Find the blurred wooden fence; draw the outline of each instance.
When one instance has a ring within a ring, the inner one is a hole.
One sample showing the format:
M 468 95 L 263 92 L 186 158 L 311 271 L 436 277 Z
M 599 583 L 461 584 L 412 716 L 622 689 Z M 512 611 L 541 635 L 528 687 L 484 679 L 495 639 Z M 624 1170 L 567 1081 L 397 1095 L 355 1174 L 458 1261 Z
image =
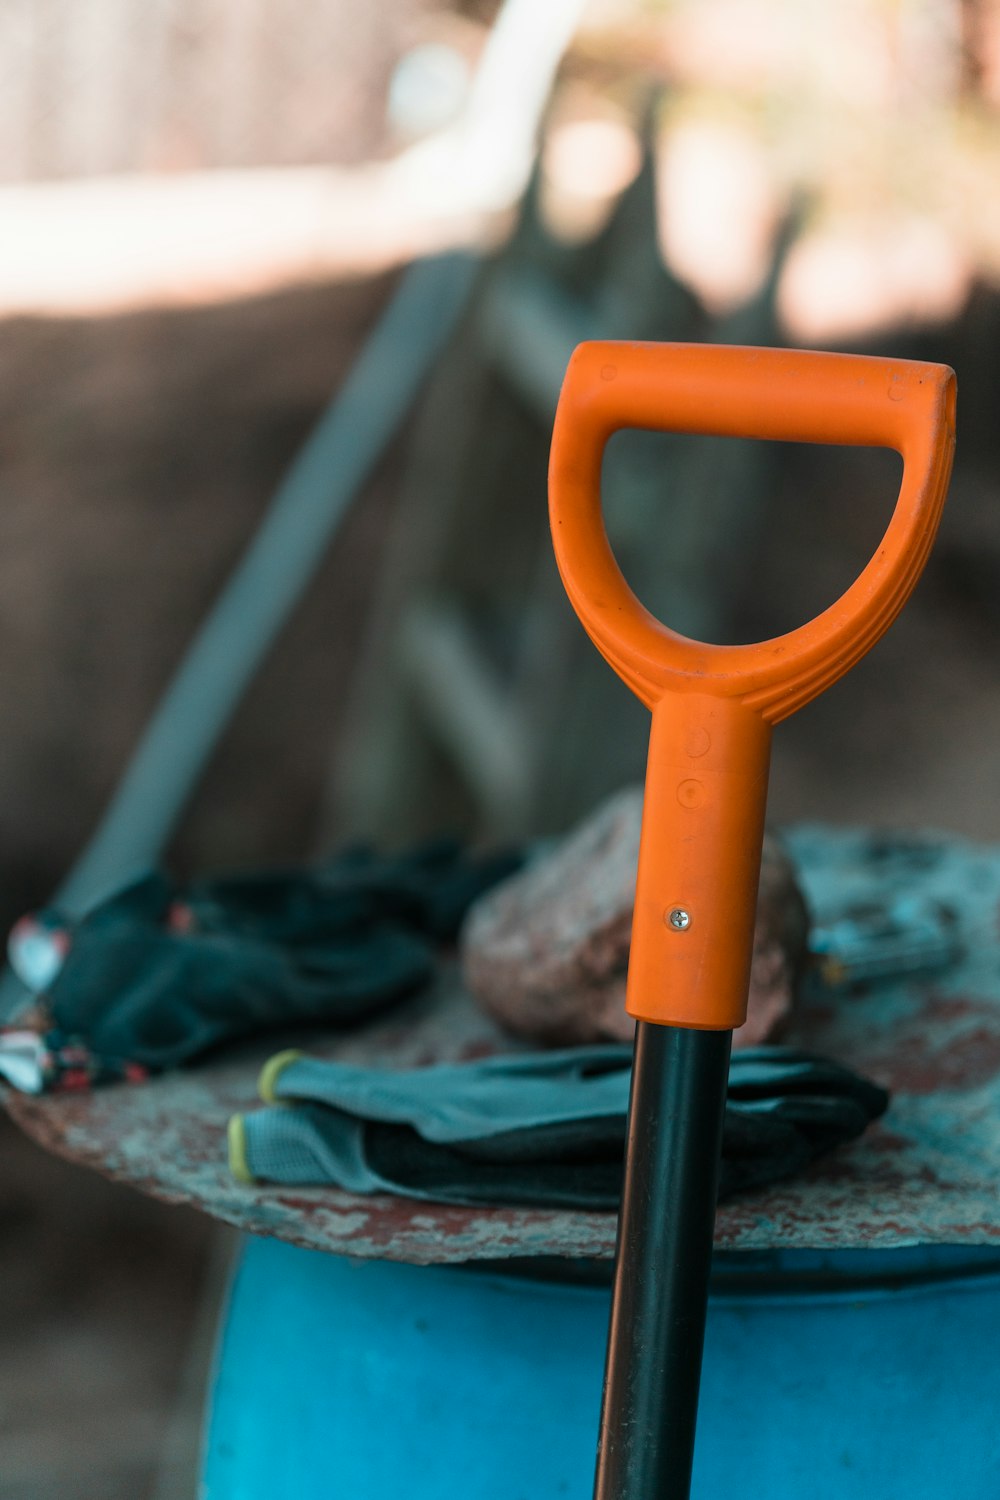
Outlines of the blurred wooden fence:
M 370 149 L 380 135 L 386 81 L 401 46 L 405 21 L 421 7 L 421 0 L 139 0 L 0 0 L 0 182 L 46 179 L 115 172 L 302 163 L 352 159 Z

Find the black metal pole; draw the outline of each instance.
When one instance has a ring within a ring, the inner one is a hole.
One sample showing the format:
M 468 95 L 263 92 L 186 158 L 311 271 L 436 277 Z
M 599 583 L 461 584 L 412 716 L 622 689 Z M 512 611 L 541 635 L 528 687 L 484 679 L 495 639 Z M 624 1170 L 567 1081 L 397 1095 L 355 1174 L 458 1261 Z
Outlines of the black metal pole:
M 686 1030 L 641 1021 L 637 1023 L 629 1111 L 625 1172 L 619 1224 L 594 1500 L 688 1500 L 690 1486 L 730 1050 L 732 1032 Z

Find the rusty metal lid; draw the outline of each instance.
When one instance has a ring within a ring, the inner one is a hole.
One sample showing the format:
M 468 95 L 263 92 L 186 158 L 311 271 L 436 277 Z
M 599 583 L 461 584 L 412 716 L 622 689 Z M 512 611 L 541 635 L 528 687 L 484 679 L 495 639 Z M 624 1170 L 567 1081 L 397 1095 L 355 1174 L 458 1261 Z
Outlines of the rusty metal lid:
M 804 829 L 788 837 L 814 910 L 820 918 L 906 890 L 954 909 L 962 953 L 947 969 L 816 997 L 801 1008 L 794 1043 L 838 1059 L 891 1088 L 890 1112 L 859 1140 L 813 1165 L 803 1176 L 721 1205 L 716 1221 L 716 1248 L 734 1251 L 891 1248 L 917 1244 L 1000 1245 L 1000 950 L 1000 850 L 933 838 L 895 840 L 879 835 Z M 360 1033 L 278 1036 L 138 1086 L 115 1085 L 87 1094 L 34 1098 L 6 1093 L 4 1103 L 19 1126 L 46 1148 L 169 1202 L 188 1204 L 247 1231 L 342 1255 L 428 1263 L 518 1259 L 609 1260 L 614 1254 L 615 1218 L 612 1214 L 513 1208 L 459 1208 L 389 1197 L 360 1197 L 336 1190 L 238 1185 L 228 1173 L 225 1129 L 230 1114 L 255 1107 L 257 1075 L 264 1060 L 285 1044 L 354 1062 L 402 1068 L 479 1057 L 513 1045 L 469 1000 L 450 973 L 437 988 Z

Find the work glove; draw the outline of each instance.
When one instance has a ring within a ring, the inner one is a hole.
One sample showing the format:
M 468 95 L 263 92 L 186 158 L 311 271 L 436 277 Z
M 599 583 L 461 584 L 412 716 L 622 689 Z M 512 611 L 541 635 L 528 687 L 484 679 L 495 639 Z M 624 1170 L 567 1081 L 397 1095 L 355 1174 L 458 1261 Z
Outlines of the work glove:
M 238 1180 L 333 1185 L 360 1194 L 384 1192 L 451 1203 L 538 1206 L 615 1210 L 620 1198 L 632 1051 L 622 1044 L 493 1057 L 476 1062 L 399 1071 L 362 1068 L 286 1052 L 271 1060 L 261 1075 L 260 1094 L 273 1107 L 232 1119 L 229 1131 L 230 1166 Z M 886 1091 L 834 1062 L 789 1049 L 767 1046 L 733 1055 L 724 1130 L 720 1198 L 796 1174 L 817 1157 L 858 1135 L 887 1108 Z
M 470 858 L 454 843 L 439 842 L 393 860 L 357 848 L 315 868 L 201 880 L 183 887 L 158 872 L 141 878 L 71 923 L 52 910 L 23 920 L 13 931 L 9 947 L 12 966 L 41 999 L 51 1025 L 52 1057 L 67 1047 L 86 1054 L 92 1077 L 125 1076 L 127 1065 L 155 1071 L 176 1067 L 221 1044 L 270 1028 L 306 1023 L 357 1025 L 424 986 L 435 973 L 439 949 L 454 940 L 467 907 L 479 894 L 518 866 L 517 854 Z

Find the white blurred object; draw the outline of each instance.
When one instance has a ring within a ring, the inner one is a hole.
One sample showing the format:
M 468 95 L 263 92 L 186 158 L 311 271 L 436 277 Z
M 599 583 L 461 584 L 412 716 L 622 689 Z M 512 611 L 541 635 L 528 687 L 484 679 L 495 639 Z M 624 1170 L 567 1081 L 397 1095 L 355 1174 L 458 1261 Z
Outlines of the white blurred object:
M 396 131 L 412 139 L 446 128 L 455 120 L 467 102 L 470 88 L 470 70 L 466 61 L 454 47 L 438 42 L 418 46 L 404 56 L 394 71 L 389 88 L 387 110 L 389 122 Z
M 22 1092 L 34 1095 L 42 1094 L 45 1083 L 45 1067 L 47 1052 L 45 1041 L 37 1032 L 29 1030 L 10 1030 L 0 1032 L 0 1079 Z
M 842 340 L 878 329 L 918 323 L 943 323 L 957 316 L 966 301 L 972 280 L 972 267 L 957 240 L 944 226 L 925 218 L 895 218 L 879 223 L 847 222 L 818 229 L 804 236 L 791 250 L 779 289 L 779 312 L 794 338 L 804 341 Z
M 711 310 L 722 313 L 750 298 L 763 282 L 770 265 L 779 212 L 778 194 L 763 151 L 747 131 L 715 120 L 694 120 L 678 125 L 668 138 L 661 153 L 662 240 L 665 258 L 679 276 L 695 289 Z
M 149 305 L 186 305 L 259 294 L 274 287 L 336 275 L 365 274 L 458 245 L 482 245 L 492 230 L 490 215 L 517 202 L 535 161 L 538 130 L 562 56 L 587 0 L 507 0 L 484 47 L 459 115 L 451 125 L 410 147 L 394 160 L 351 168 L 311 167 L 142 175 L 0 185 L 0 315 L 33 312 L 88 315 Z
M 506 0 L 484 46 L 463 111 L 452 126 L 410 148 L 385 168 L 395 190 L 433 215 L 490 212 L 512 206 L 525 187 L 535 160 L 537 133 L 559 64 L 580 20 L 587 0 Z
M 642 147 L 634 128 L 620 120 L 591 118 L 566 122 L 549 128 L 543 153 L 543 209 L 548 228 L 559 237 L 568 240 L 582 239 L 597 232 L 613 201 L 638 174 L 642 157 Z
M 8 937 L 7 956 L 11 967 L 26 988 L 36 994 L 44 994 L 50 987 L 63 967 L 70 946 L 68 933 L 60 926 L 56 926 L 39 917 L 25 916 L 16 923 Z

